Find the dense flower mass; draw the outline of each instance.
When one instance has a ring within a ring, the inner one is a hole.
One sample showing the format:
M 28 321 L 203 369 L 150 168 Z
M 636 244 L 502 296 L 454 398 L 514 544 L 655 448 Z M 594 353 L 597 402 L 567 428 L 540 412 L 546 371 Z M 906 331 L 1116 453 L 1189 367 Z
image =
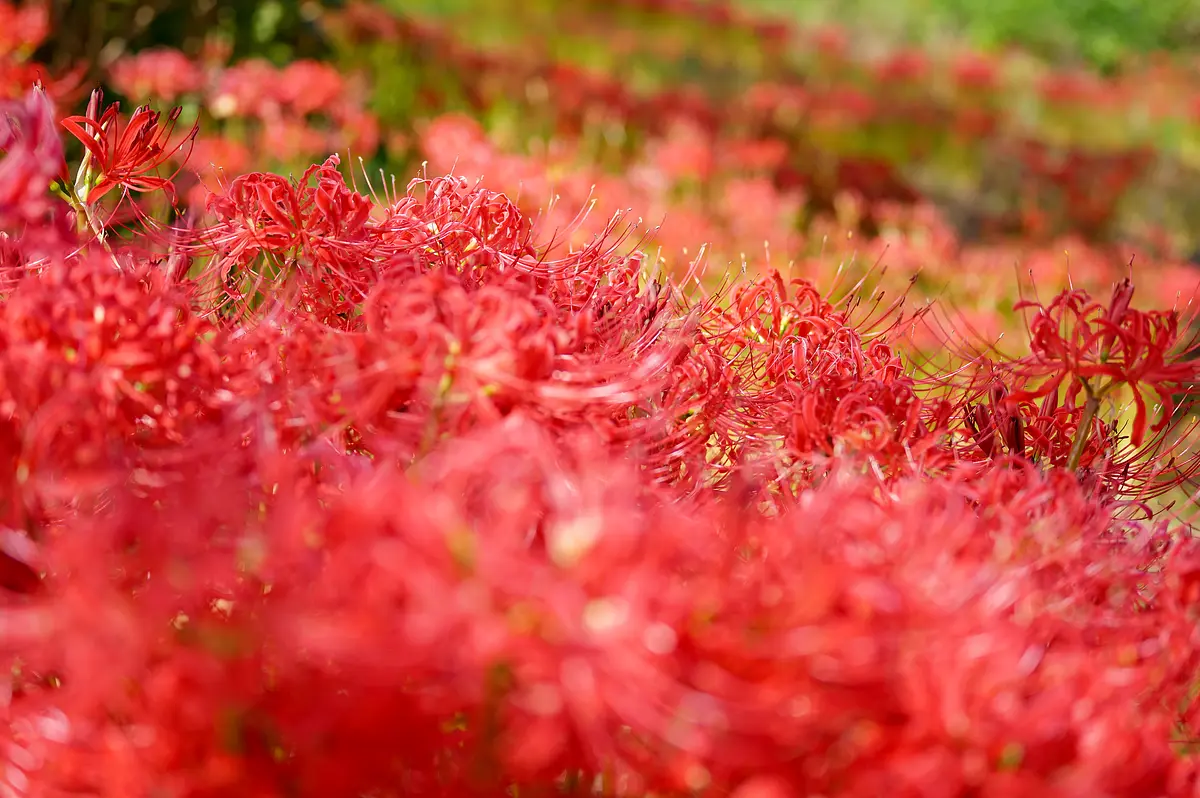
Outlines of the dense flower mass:
M 38 91 L 12 105 L 2 173 L 8 181 L 0 357 L 0 647 L 7 661 L 2 783 L 11 796 L 698 794 L 753 796 L 1195 796 L 1200 785 L 1194 754 L 1199 544 L 1171 498 L 1187 490 L 1198 464 L 1182 414 L 1199 376 L 1180 313 L 1138 310 L 1128 279 L 1103 300 L 1077 290 L 1024 306 L 1029 334 L 1023 355 L 966 339 L 952 364 L 914 363 L 904 341 L 928 314 L 859 289 L 837 294 L 773 270 L 729 276 L 716 288 L 699 261 L 677 276 L 637 251 L 620 216 L 580 244 L 567 244 L 505 196 L 461 177 L 420 178 L 401 191 L 360 193 L 331 158 L 294 179 L 256 171 L 227 179 L 192 216 L 109 225 L 139 193 L 171 192 L 171 180 L 150 168 L 174 150 L 156 112 L 93 108 L 63 125 L 87 145 L 82 167 L 68 170 L 50 106 Z
M 1122 122 L 1101 149 L 1081 132 L 1097 107 L 1169 127 L 1190 112 L 1185 90 L 1132 96 L 1128 85 L 1061 74 L 1027 77 L 1042 114 L 1029 128 L 1004 61 L 903 51 L 864 59 L 840 30 L 798 32 L 723 0 L 586 0 L 560 13 L 565 36 L 594 14 L 687 22 L 653 29 L 659 51 L 690 58 L 695 42 L 719 37 L 724 80 L 711 93 L 677 85 L 625 22 L 605 27 L 615 63 L 586 66 L 544 48 L 478 49 L 455 19 L 415 21 L 358 1 L 321 21 L 355 68 L 304 58 L 279 66 L 208 40 L 200 57 L 164 47 L 117 53 L 96 68 L 110 92 L 78 93 L 80 71 L 34 60 L 49 32 L 48 6 L 0 6 L 0 797 L 727 796 L 738 798 L 1200 798 L 1200 539 L 1193 526 L 1198 481 L 1196 273 L 1178 259 L 1179 242 L 1146 228 L 1135 264 L 1116 239 L 1122 194 L 1167 163 Z M 1002 210 L 968 222 L 932 202 L 897 162 L 933 147 L 967 160 L 1000 152 Z M 376 177 L 365 161 L 388 149 L 424 166 L 409 184 Z M 428 82 L 388 85 L 396 61 Z M 401 106 L 418 120 L 395 131 L 380 125 Z

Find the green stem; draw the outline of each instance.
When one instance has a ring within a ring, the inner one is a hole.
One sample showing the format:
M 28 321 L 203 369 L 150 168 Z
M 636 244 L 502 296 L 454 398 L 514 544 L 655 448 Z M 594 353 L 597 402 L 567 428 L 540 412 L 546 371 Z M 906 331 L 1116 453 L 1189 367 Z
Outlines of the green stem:
M 91 212 L 88 205 L 80 198 L 74 186 L 66 181 L 61 181 L 64 185 L 63 195 L 76 212 L 80 219 L 79 230 L 88 229 L 110 257 L 118 271 L 123 270 L 107 240 L 103 229 L 98 220 Z
M 1067 468 L 1072 471 L 1076 471 L 1079 467 L 1084 451 L 1089 440 L 1093 423 L 1099 408 L 1100 400 L 1085 381 L 1084 386 L 1087 396 L 1083 411 L 1083 416 L 1077 429 L 1067 464 Z

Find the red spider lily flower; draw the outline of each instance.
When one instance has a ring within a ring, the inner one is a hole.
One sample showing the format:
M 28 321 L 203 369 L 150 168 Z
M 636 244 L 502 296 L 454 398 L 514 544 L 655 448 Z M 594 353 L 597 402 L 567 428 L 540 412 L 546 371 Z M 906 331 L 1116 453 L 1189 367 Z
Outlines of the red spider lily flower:
M 49 268 L 21 282 L 0 308 L 0 404 L 4 409 L 3 423 L 21 430 L 23 467 L 36 473 L 39 464 L 58 472 L 88 466 L 112 440 L 136 440 L 143 447 L 180 441 L 185 431 L 207 413 L 214 387 L 221 384 L 217 352 L 207 339 L 216 332 L 189 313 L 182 296 L 163 279 L 162 272 L 146 263 L 130 274 L 114 271 L 108 258 L 97 258 Z
M 64 165 L 62 144 L 55 127 L 52 106 L 42 89 L 33 89 L 23 101 L 6 103 L 0 109 L 0 150 L 6 154 L 0 165 L 0 218 L 15 221 L 40 219 L 51 206 L 50 185 Z
M 113 103 L 100 113 L 103 97 L 102 91 L 98 89 L 92 95 L 86 115 L 68 117 L 61 122 L 64 128 L 83 144 L 87 151 L 76 188 L 85 204 L 94 203 L 114 188 L 139 192 L 165 191 L 174 200 L 173 180 L 188 156 L 179 157 L 185 147 L 190 147 L 199 130 L 198 122 L 173 146 L 170 141 L 182 109 L 177 107 L 169 113 L 165 125 L 160 114 L 146 106 L 138 107 L 126 122 L 121 121 L 119 103 Z M 176 169 L 169 177 L 162 177 L 154 173 L 174 160 Z
M 1176 312 L 1140 311 L 1129 307 L 1134 289 L 1129 279 L 1117 285 L 1107 306 L 1092 300 L 1084 290 L 1066 291 L 1044 306 L 1034 302 L 1019 302 L 1016 308 L 1032 307 L 1036 312 L 1030 325 L 1032 354 L 1018 362 L 1018 372 L 1043 378 L 1039 383 L 1032 382 L 1013 396 L 1016 401 L 1047 396 L 1065 383 L 1072 394 L 1084 389 L 1092 400 L 1099 400 L 1122 385 L 1131 392 L 1136 410 L 1129 441 L 1136 447 L 1143 443 L 1149 420 L 1144 391 L 1152 391 L 1163 405 L 1159 421 L 1151 427 L 1151 432 L 1160 432 L 1171 422 L 1177 393 L 1191 391 L 1189 384 L 1200 376 L 1200 364 L 1185 357 L 1180 320 Z
M 31 52 L 44 42 L 51 28 L 49 5 L 43 2 L 23 3 L 6 3 L 0 4 L 0 56 L 7 57 L 15 55 L 19 56 Z
M 997 382 L 988 392 L 989 403 L 969 401 L 962 405 L 962 420 L 971 444 L 987 460 L 999 462 L 1007 457 L 1042 465 L 1065 467 L 1081 422 L 1082 408 L 1060 405 L 1057 390 L 1046 394 L 1040 404 L 1028 399 L 1013 401 L 1009 390 Z M 1079 467 L 1091 468 L 1111 453 L 1112 438 L 1101 418 L 1094 418 L 1086 436 L 1088 443 L 1080 454 Z
M 518 202 L 459 178 L 414 181 L 405 196 L 360 195 L 329 160 L 294 181 L 262 173 L 233 178 L 207 210 L 147 247 L 145 231 L 114 253 L 87 248 L 27 267 L 30 229 L 0 236 L 0 277 L 16 285 L 0 299 L 0 649 L 8 660 L 0 686 L 0 791 L 22 795 L 144 795 L 164 785 L 182 798 L 294 795 L 725 795 L 747 798 L 914 796 L 1196 798 L 1197 755 L 1177 743 L 1200 728 L 1199 539 L 1141 499 L 1200 470 L 1192 437 L 1157 462 L 1158 442 L 1122 447 L 1097 393 L 1175 380 L 1177 319 L 1133 310 L 1127 282 L 1106 305 L 1076 291 L 1035 309 L 1028 355 L 950 345 L 963 364 L 915 366 L 893 346 L 905 319 L 878 297 L 835 301 L 812 283 L 769 270 L 705 293 L 698 264 L 684 278 L 648 266 L 618 219 L 585 244 L 551 244 L 558 217 L 529 218 Z M 700 14 L 701 0 L 618 0 Z M 83 188 L 101 174 L 90 149 Z
M 202 68 L 179 51 L 168 49 L 151 49 L 121 58 L 110 69 L 110 78 L 113 86 L 126 96 L 151 97 L 170 102 L 183 95 L 199 91 L 203 86 L 205 77 Z
M 990 459 L 996 456 L 995 445 L 997 436 L 1002 440 L 1010 453 L 1018 457 L 1025 457 L 1025 437 L 1024 424 L 1020 415 L 1009 410 L 1004 401 L 1008 394 L 1007 388 L 1000 384 L 995 384 L 990 391 L 991 409 L 980 405 L 967 405 L 964 409 L 964 420 L 981 451 Z

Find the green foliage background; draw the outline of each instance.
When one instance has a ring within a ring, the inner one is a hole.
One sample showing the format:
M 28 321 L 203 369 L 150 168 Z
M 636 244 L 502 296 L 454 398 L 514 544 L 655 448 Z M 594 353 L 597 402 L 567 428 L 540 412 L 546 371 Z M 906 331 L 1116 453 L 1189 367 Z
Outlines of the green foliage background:
M 199 51 L 206 36 L 218 31 L 231 46 L 234 59 L 258 55 L 280 64 L 297 57 L 318 57 L 330 51 L 318 22 L 323 11 L 341 6 L 340 0 L 266 0 L 262 2 L 229 2 L 210 0 L 51 0 L 52 35 L 38 54 L 43 62 L 61 66 L 83 63 L 99 68 L 124 53 L 152 47 L 172 47 L 193 55 Z
M 923 44 L 963 40 L 984 51 L 995 51 L 1014 45 L 1055 63 L 1087 65 L 1111 73 L 1130 60 L 1153 50 L 1184 54 L 1200 50 L 1200 0 L 962 0 L 742 0 L 746 5 L 810 24 L 834 22 L 871 33 L 883 39 Z
M 1082 63 L 1111 72 L 1130 58 L 1155 50 L 1185 54 L 1200 51 L 1200 0 L 873 0 L 739 0 L 748 7 L 806 24 L 837 23 L 890 43 L 934 44 L 964 40 L 985 51 L 1017 46 L 1056 63 Z M 112 56 L 114 49 L 166 45 L 194 51 L 202 33 L 219 27 L 234 45 L 235 56 L 260 55 L 275 61 L 323 52 L 326 45 L 316 23 L 324 9 L 340 6 L 340 0 L 274 0 L 230 3 L 217 0 L 52 0 L 57 32 L 48 49 L 60 61 L 70 55 L 101 59 Z M 388 0 L 389 7 L 398 12 L 484 19 L 497 4 L 492 0 Z M 569 8 L 576 0 L 528 3 L 529 9 Z

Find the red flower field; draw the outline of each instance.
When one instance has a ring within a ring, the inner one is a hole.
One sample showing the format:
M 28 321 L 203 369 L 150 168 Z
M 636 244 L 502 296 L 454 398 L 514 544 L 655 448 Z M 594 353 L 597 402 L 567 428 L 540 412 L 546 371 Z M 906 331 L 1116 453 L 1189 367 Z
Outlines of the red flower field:
M 16 797 L 732 796 L 736 798 L 1144 798 L 1200 796 L 1200 539 L 1194 533 L 1200 438 L 1193 410 L 1200 386 L 1187 192 L 1163 212 L 1126 203 L 1189 174 L 1153 131 L 1170 114 L 1195 114 L 1200 82 L 1171 66 L 1142 94 L 1136 80 L 1044 73 L 1026 86 L 1043 106 L 1036 124 L 1019 117 L 1003 61 L 906 51 L 864 62 L 839 31 L 798 31 L 726 2 L 582 3 L 556 20 L 568 38 L 593 14 L 620 14 L 596 66 L 574 64 L 550 47 L 489 51 L 448 26 L 357 2 L 322 21 L 342 55 L 333 60 L 238 58 L 216 38 L 194 53 L 160 47 L 66 68 L 37 58 L 54 27 L 47 6 L 0 4 L 0 650 L 9 666 L 1 688 L 0 795 Z M 669 74 L 690 40 L 728 42 L 725 80 L 695 85 Z M 953 161 L 995 189 L 969 224 L 935 194 L 957 179 Z M 1094 115 L 1126 119 L 1132 106 L 1154 106 L 1146 126 L 1093 141 Z M 404 98 L 381 60 L 388 51 L 417 74 Z

